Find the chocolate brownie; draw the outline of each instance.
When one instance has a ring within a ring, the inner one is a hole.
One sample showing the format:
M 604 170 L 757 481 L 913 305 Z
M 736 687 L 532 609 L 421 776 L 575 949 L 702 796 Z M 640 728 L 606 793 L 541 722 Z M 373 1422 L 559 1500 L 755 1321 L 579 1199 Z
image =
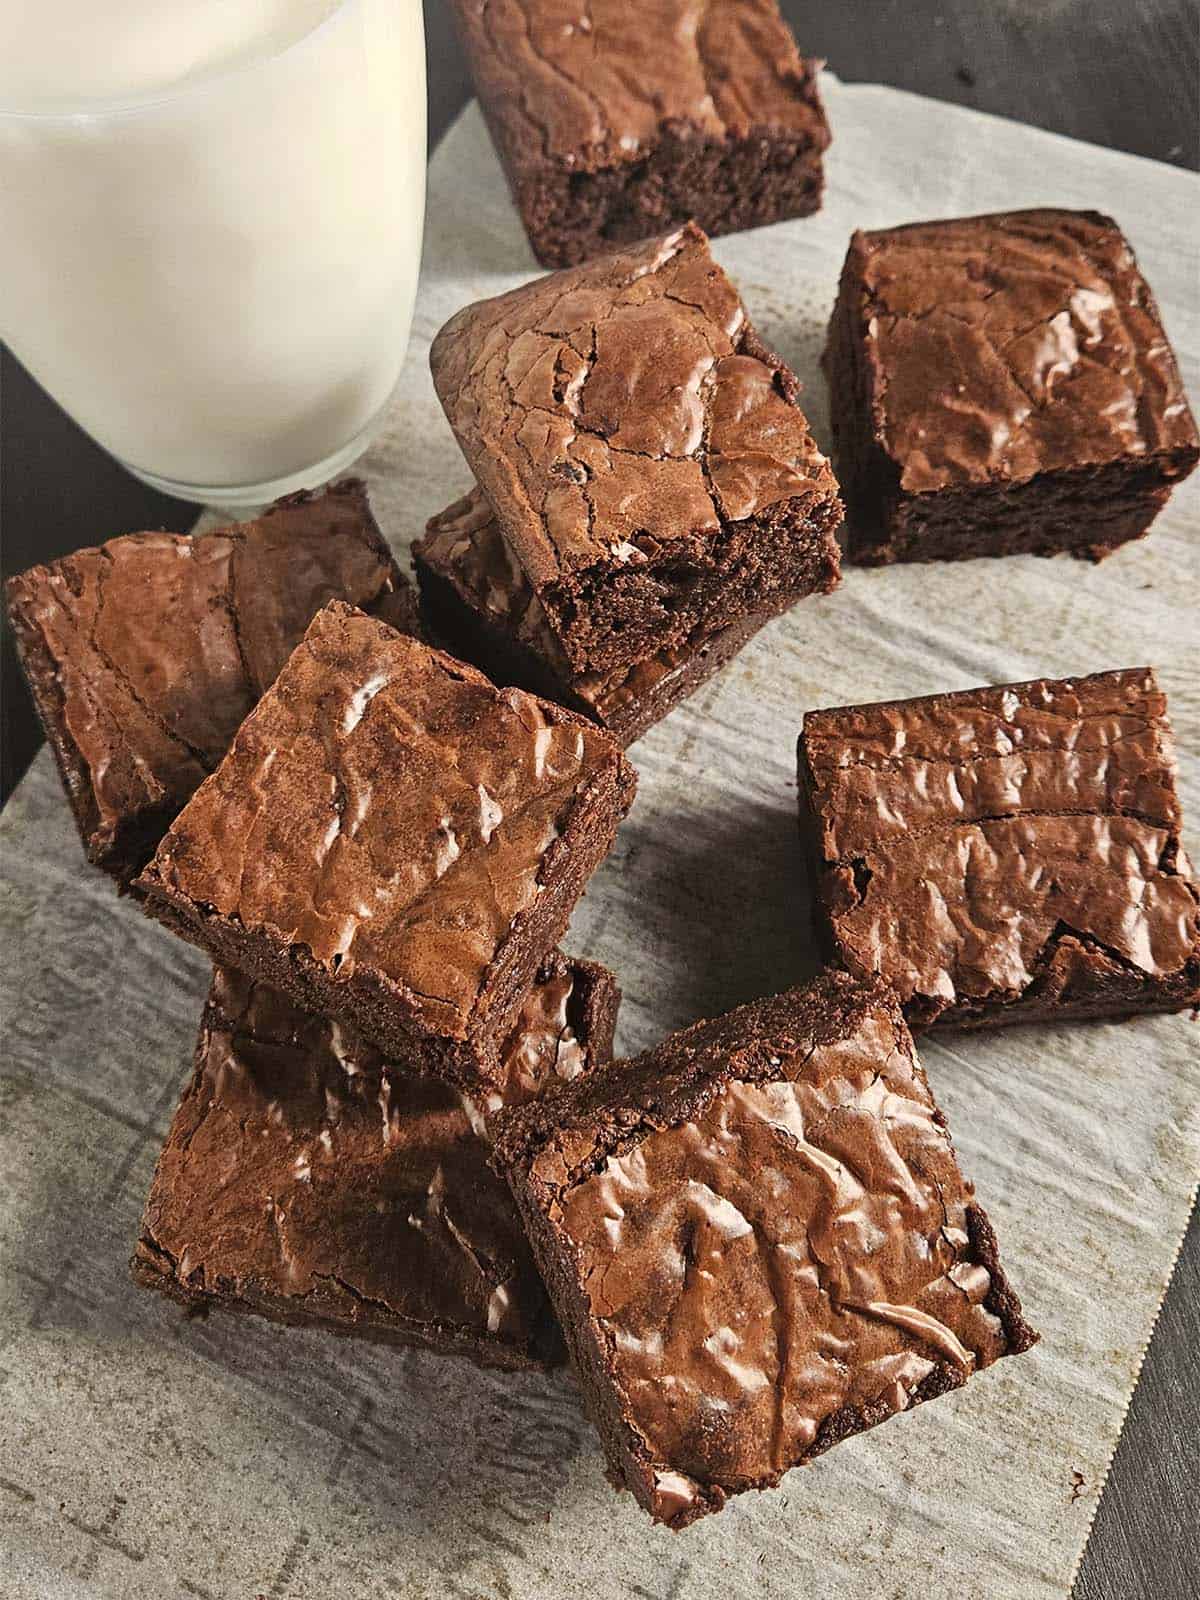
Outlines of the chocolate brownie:
M 798 745 L 802 828 L 810 843 L 821 920 L 831 955 L 855 973 L 879 972 L 894 986 L 911 1024 L 964 1027 L 1177 1010 L 1200 1004 L 1200 894 L 1181 844 L 1173 746 L 1164 696 L 1151 669 L 1143 668 L 808 713 Z
M 818 62 L 802 58 L 774 0 L 667 0 L 650 8 L 624 0 L 592 0 L 588 6 L 565 9 L 551 0 L 452 0 L 459 32 L 480 102 L 532 247 L 544 266 L 574 265 L 618 243 L 634 241 L 694 218 L 712 233 L 730 232 L 816 211 L 823 195 L 822 157 L 831 137 L 817 88 Z
M 849 247 L 824 359 L 830 390 L 836 465 L 848 504 L 848 558 L 868 563 L 1062 551 L 1099 560 L 1121 544 L 1144 535 L 1173 488 L 1200 460 L 1200 439 L 1153 296 L 1117 223 L 1097 213 L 1042 209 L 855 233 Z
M 765 1488 L 838 1441 L 963 1384 L 976 1371 L 1037 1341 L 1000 1266 L 994 1233 L 964 1176 L 895 1000 L 884 984 L 829 972 L 813 983 L 679 1032 L 633 1061 L 615 1065 L 501 1118 L 496 1157 L 508 1176 L 615 1481 L 629 1488 L 655 1519 L 680 1529 L 743 1490 Z
M 337 601 L 320 612 L 275 682 L 240 728 L 224 761 L 179 815 L 137 883 L 151 913 L 213 956 L 279 989 L 300 1006 L 354 1026 L 388 1056 L 474 1087 L 500 1081 L 498 1052 L 540 963 L 555 945 L 586 882 L 612 844 L 618 821 L 631 804 L 636 777 L 612 739 L 585 719 L 514 689 L 498 689 L 476 670 Z
M 483 1108 L 443 1081 L 406 1072 L 340 1026 L 298 1011 L 277 992 L 226 969 L 216 970 L 203 1021 L 192 1076 L 160 1156 L 131 1267 L 136 1280 L 198 1310 L 214 1305 L 390 1343 L 415 1343 L 508 1367 L 549 1364 L 562 1358 L 561 1340 L 507 1189 L 487 1166 L 487 1123 Z M 519 1101 L 609 1059 L 619 992 L 606 969 L 555 954 L 540 971 L 502 1053 L 505 1104 Z
M 435 385 L 471 469 L 530 588 L 540 617 L 573 673 L 608 673 L 682 644 L 700 628 L 713 631 L 835 586 L 840 568 L 835 532 L 842 515 L 836 484 L 797 404 L 795 377 L 758 341 L 735 289 L 711 256 L 704 234 L 691 227 L 461 310 L 439 333 L 430 352 Z
M 148 532 L 126 535 L 9 579 L 5 589 L 17 648 L 90 859 L 126 884 L 145 864 L 172 818 L 222 758 L 235 731 L 327 600 L 338 596 L 415 632 L 416 594 L 391 557 L 370 511 L 363 484 L 350 479 L 320 494 L 299 493 L 277 503 L 252 522 L 195 536 Z
M 764 612 L 714 631 L 701 628 L 675 646 L 658 650 L 636 664 L 599 673 L 573 673 L 546 624 L 527 579 L 512 554 L 483 494 L 477 489 L 429 522 L 424 539 L 413 546 L 423 613 L 438 640 L 458 656 L 476 664 L 497 683 L 512 684 L 543 695 L 594 719 L 626 747 L 705 683 L 770 619 Z

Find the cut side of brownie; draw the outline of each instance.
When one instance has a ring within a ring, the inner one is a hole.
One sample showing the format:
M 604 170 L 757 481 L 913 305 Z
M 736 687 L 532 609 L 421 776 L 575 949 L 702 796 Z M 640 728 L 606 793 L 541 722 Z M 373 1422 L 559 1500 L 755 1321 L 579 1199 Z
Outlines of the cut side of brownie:
M 1200 1004 L 1200 894 L 1181 843 L 1173 742 L 1163 694 L 1151 669 L 1140 668 L 1060 681 L 1043 681 L 807 713 L 798 748 L 802 831 L 809 843 L 823 931 L 830 956 L 858 974 L 879 973 L 893 985 L 913 1026 L 967 1027 L 1180 1010 Z
M 632 802 L 636 776 L 611 739 L 584 718 L 514 689 L 498 689 L 476 670 L 337 601 L 320 612 L 270 690 L 242 725 L 224 761 L 178 817 L 136 885 L 151 913 L 213 956 L 281 990 L 298 1005 L 355 1027 L 388 1056 L 476 1089 L 498 1081 L 498 1053 L 537 968 L 558 940 L 587 881 L 612 844 L 618 822 Z
M 795 376 L 759 342 L 734 287 L 713 259 L 702 231 L 691 227 L 461 310 L 439 333 L 430 352 L 435 385 L 471 470 L 537 605 L 537 618 L 573 675 L 610 673 L 757 615 L 781 611 L 805 595 L 833 589 L 840 573 L 836 531 L 842 517 L 836 484 L 798 405 Z
M 453 0 L 453 9 L 477 94 L 532 247 L 542 265 L 560 268 L 694 219 L 711 233 L 731 232 L 816 211 L 823 193 L 823 156 L 831 138 L 816 82 L 818 62 L 802 58 L 774 0 L 723 0 L 719 6 L 675 0 L 649 8 L 623 0 L 597 0 L 571 19 L 548 0 Z
M 439 641 L 460 658 L 471 661 L 498 683 L 512 684 L 544 696 L 592 718 L 626 747 L 703 685 L 770 620 L 770 614 L 758 614 L 710 632 L 702 627 L 678 644 L 658 650 L 636 664 L 598 673 L 573 673 L 546 624 L 531 586 L 510 550 L 485 498 L 478 488 L 430 521 L 424 538 L 413 547 L 423 613 Z
M 224 968 L 215 971 L 197 1045 L 194 1070 L 157 1165 L 131 1269 L 135 1280 L 199 1311 L 214 1306 L 386 1343 L 415 1344 L 505 1367 L 546 1366 L 563 1360 L 562 1341 L 506 1186 L 488 1167 L 488 1108 L 523 1100 L 609 1060 L 619 992 L 606 969 L 553 954 L 540 971 L 501 1054 L 504 1086 L 483 1105 L 445 1083 L 386 1060 L 348 1029 L 297 1010 L 279 993 Z
M 620 1063 L 501 1118 L 496 1158 L 508 1176 L 613 1475 L 659 1521 L 680 1529 L 745 1490 L 765 1488 L 841 1440 L 961 1385 L 982 1368 L 1037 1342 L 999 1262 L 995 1233 L 962 1172 L 895 999 L 885 985 L 831 972 L 816 982 L 684 1030 L 633 1061 Z
M 1175 485 L 1200 461 L 1200 439 L 1153 296 L 1117 223 L 1096 212 L 1036 210 L 913 225 L 853 235 L 823 361 L 830 385 L 835 459 L 848 506 L 847 558 L 870 564 L 992 555 L 1068 553 L 1098 559 L 1147 531 Z
M 239 724 L 274 678 L 318 610 L 333 597 L 349 601 L 406 631 L 417 632 L 416 594 L 392 558 L 371 513 L 363 483 L 349 479 L 319 494 L 300 492 L 272 506 L 252 522 L 193 536 L 162 533 L 131 533 L 13 577 L 6 584 L 8 608 L 22 664 L 90 860 L 127 885 L 148 860 L 173 817 L 224 755 Z

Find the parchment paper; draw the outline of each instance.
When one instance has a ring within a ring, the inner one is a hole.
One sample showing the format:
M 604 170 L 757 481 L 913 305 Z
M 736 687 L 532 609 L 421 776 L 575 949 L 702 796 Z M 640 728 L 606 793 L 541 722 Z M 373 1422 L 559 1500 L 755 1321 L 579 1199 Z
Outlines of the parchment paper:
M 712 1600 L 743 1596 L 1022 1600 L 1066 1594 L 1182 1233 L 1200 1160 L 1198 1035 L 1184 1018 L 1017 1031 L 923 1047 L 931 1078 L 1044 1345 L 865 1437 L 678 1537 L 656 1528 L 608 1486 L 569 1379 L 491 1377 L 466 1365 L 222 1317 L 196 1322 L 130 1285 L 125 1269 L 156 1154 L 189 1062 L 206 978 L 204 960 L 116 898 L 85 865 L 45 752 L 2 818 L 4 1062 L 0 1112 L 0 1593 L 25 1597 L 319 1597 Z M 790 983 L 812 967 L 795 819 L 793 742 L 804 708 L 1154 661 L 1170 692 L 1194 847 L 1200 810 L 1200 677 L 1196 638 L 1198 489 L 1192 481 L 1149 537 L 1100 566 L 1030 560 L 849 572 L 841 590 L 774 623 L 710 686 L 633 749 L 642 784 L 634 812 L 574 920 L 568 948 L 612 964 L 626 989 L 619 1042 L 632 1051 L 681 1023 Z M 1200 322 L 1195 301 L 1200 185 L 1180 172 L 880 88 L 825 81 L 835 130 L 828 202 L 821 216 L 717 243 L 766 338 L 797 365 L 821 436 L 826 412 L 816 358 L 850 228 L 1042 202 L 1112 210 L 1132 235 L 1196 394 L 1200 394 Z M 432 161 L 426 263 L 411 356 L 388 429 L 366 462 L 386 531 L 402 546 L 468 479 L 427 379 L 427 342 L 450 312 L 534 270 L 477 112 L 467 111 Z

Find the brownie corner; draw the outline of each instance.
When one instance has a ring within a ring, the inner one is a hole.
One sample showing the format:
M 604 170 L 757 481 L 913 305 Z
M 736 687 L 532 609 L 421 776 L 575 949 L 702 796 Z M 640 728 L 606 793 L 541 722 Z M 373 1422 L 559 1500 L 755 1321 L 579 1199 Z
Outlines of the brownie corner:
M 1021 1301 L 1010 1283 L 1001 1259 L 996 1234 L 986 1211 L 976 1202 L 967 1207 L 967 1226 L 970 1246 L 973 1256 L 989 1275 L 990 1287 L 984 1303 L 987 1310 L 997 1317 L 1003 1327 L 1007 1344 L 1006 1355 L 1023 1353 L 1041 1341 L 1041 1336 L 1025 1318 Z

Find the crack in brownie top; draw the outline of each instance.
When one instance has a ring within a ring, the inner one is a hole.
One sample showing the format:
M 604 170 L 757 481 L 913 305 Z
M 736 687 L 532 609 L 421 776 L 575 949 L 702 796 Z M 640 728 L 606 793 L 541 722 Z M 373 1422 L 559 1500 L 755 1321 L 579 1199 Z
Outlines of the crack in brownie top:
M 10 579 L 7 589 L 13 616 L 54 665 L 62 729 L 85 771 L 87 831 L 112 830 L 138 808 L 183 802 L 223 756 L 239 724 L 278 671 L 320 606 L 336 595 L 372 611 L 390 607 L 389 620 L 410 630 L 416 627 L 415 597 L 393 562 L 370 512 L 362 483 L 350 479 L 318 495 L 303 492 L 281 502 L 250 523 L 193 536 L 158 533 L 129 534 Z
M 845 270 L 859 281 L 859 300 L 850 311 L 865 330 L 871 399 L 877 428 L 886 451 L 899 466 L 901 489 L 914 494 L 988 480 L 1023 481 L 1043 472 L 1078 468 L 1161 451 L 1196 451 L 1199 437 L 1153 297 L 1117 224 L 1097 213 L 1037 210 L 921 224 L 855 235 Z
M 795 379 L 754 337 L 737 292 L 711 257 L 703 233 L 690 225 L 668 236 L 545 278 L 459 312 L 437 335 L 430 356 L 437 391 L 465 455 L 534 590 L 599 566 L 645 567 L 678 542 L 704 546 L 725 527 L 797 498 L 814 504 L 837 495 L 832 473 L 795 402 Z
M 406 1073 L 346 1027 L 300 1011 L 267 986 L 220 967 L 215 970 L 197 1052 L 196 1069 L 161 1156 L 143 1227 L 141 1261 L 196 1293 L 276 1297 L 352 1323 L 442 1324 L 511 1343 L 528 1344 L 549 1320 L 545 1297 L 508 1192 L 488 1166 L 486 1125 L 476 1102 L 436 1078 Z M 579 973 L 575 965 L 556 953 L 544 965 L 501 1052 L 507 1104 L 535 1095 L 551 1077 L 575 1077 L 594 1062 L 591 1040 L 575 1034 L 572 1007 Z
M 528 160 L 529 146 L 545 160 L 582 172 L 636 160 L 668 128 L 686 129 L 715 139 L 749 137 L 754 130 L 785 130 L 807 135 L 823 147 L 829 140 L 823 117 L 812 99 L 811 74 L 773 0 L 673 0 L 639 8 L 623 0 L 455 0 L 475 74 L 501 110 L 499 132 L 506 145 Z
M 175 896 L 307 950 L 330 973 L 347 980 L 356 966 L 397 985 L 438 1032 L 462 1038 L 484 978 L 520 915 L 537 898 L 545 859 L 590 784 L 619 758 L 612 740 L 582 719 L 515 689 L 497 690 L 481 673 L 336 602 L 320 613 L 270 691 L 242 726 L 226 760 L 176 821 L 141 883 L 168 900 Z
M 885 972 L 916 1020 L 929 1021 L 952 1006 L 1015 1001 L 1079 958 L 1071 983 L 1079 990 L 1086 973 L 1122 984 L 1164 980 L 1179 986 L 1178 1005 L 1200 984 L 1200 896 L 1181 845 L 1174 756 L 1164 696 L 1149 668 L 1056 682 L 1044 681 L 807 714 L 800 743 L 800 774 L 824 876 L 823 892 L 842 957 L 858 972 Z

